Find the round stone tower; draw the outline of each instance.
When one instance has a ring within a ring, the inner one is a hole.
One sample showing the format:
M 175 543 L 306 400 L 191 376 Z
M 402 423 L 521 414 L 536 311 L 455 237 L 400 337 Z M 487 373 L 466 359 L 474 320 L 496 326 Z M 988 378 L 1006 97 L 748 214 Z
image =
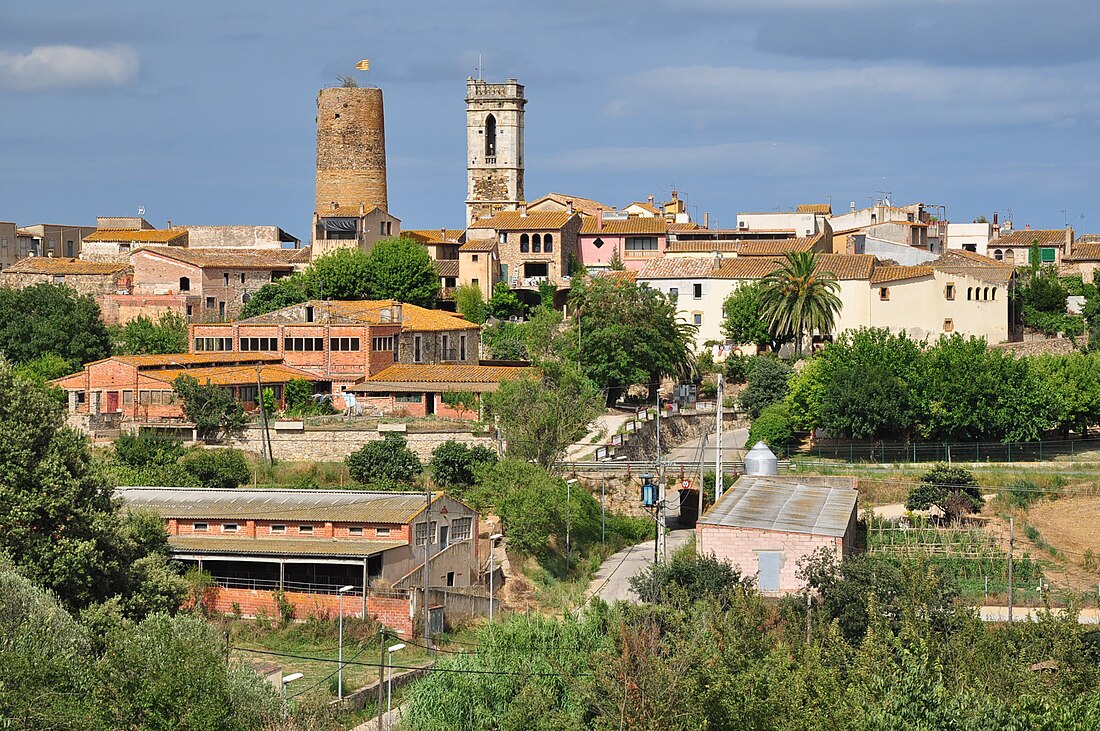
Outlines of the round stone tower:
M 381 88 L 322 88 L 317 99 L 317 117 L 316 212 L 333 211 L 333 204 L 357 208 L 363 203 L 367 212 L 376 207 L 388 212 L 383 101 Z

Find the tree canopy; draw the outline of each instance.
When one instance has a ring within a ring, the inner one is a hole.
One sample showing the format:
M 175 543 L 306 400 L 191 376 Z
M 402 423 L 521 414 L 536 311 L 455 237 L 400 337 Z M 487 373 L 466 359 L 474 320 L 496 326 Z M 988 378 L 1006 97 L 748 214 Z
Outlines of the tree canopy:
M 418 457 L 407 445 L 407 439 L 399 433 L 387 432 L 383 439 L 369 442 L 358 450 L 350 454 L 345 460 L 352 478 L 361 484 L 382 486 L 407 485 L 411 484 L 423 469 Z
M 183 408 L 187 417 L 205 437 L 214 437 L 244 428 L 247 421 L 242 405 L 234 397 L 230 390 L 209 383 L 201 384 L 193 377 L 188 375 L 181 375 L 174 380 L 172 385 L 177 394 L 184 400 Z
M 74 372 L 85 363 L 104 358 L 111 354 L 111 341 L 107 330 L 100 318 L 100 308 L 90 295 L 79 295 L 73 289 L 64 286 L 43 283 L 20 289 L 0 288 L 0 352 L 17 365 L 52 353 L 66 360 Z
M 786 254 L 786 260 L 780 267 L 764 277 L 760 284 L 762 288 L 760 305 L 771 332 L 783 337 L 794 337 L 796 353 L 801 353 L 804 335 L 815 333 L 828 334 L 833 328 L 837 315 L 842 308 L 842 302 L 836 293 L 840 286 L 831 272 L 819 271 L 817 254 L 813 252 L 792 252 Z
M 768 321 L 762 316 L 763 300 L 763 286 L 758 282 L 737 287 L 726 299 L 723 305 L 724 319 L 721 332 L 732 342 L 741 345 L 753 344 L 759 346 L 769 345 L 773 339 Z
M 370 299 L 391 299 L 424 307 L 430 307 L 435 304 L 440 288 L 439 274 L 425 247 L 409 239 L 401 238 L 391 238 L 377 242 L 368 255 L 366 265 L 367 286 L 365 291 Z
M 113 354 L 120 355 L 183 353 L 188 351 L 188 328 L 186 320 L 175 312 L 164 312 L 157 321 L 143 315 L 131 320 L 124 325 L 110 328 Z

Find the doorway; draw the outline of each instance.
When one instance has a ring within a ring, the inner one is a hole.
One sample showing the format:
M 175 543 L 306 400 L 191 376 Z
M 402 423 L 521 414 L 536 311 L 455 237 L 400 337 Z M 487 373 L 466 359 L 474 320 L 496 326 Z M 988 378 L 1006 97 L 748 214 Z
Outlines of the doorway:
M 425 415 L 435 415 L 435 394 L 430 392 L 424 393 L 425 403 Z
M 106 395 L 107 408 L 106 413 L 114 413 L 118 411 L 119 405 L 119 392 L 113 391 L 108 391 Z
M 449 534 L 449 525 L 441 525 L 439 529 L 439 538 L 440 550 L 446 548 L 448 544 Z
M 758 551 L 758 579 L 759 587 L 762 592 L 780 592 L 780 573 L 783 561 L 783 551 Z

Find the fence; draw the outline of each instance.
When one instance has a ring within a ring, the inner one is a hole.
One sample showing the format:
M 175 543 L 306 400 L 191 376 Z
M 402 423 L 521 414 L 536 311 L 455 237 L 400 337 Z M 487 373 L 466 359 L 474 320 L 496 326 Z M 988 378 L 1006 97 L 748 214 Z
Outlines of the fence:
M 835 460 L 852 463 L 997 462 L 1005 463 L 1043 461 L 1061 457 L 1074 458 L 1100 449 L 1100 439 L 1074 439 L 1025 442 L 920 443 L 850 442 L 845 441 L 819 440 L 811 447 L 796 452 L 798 456 Z

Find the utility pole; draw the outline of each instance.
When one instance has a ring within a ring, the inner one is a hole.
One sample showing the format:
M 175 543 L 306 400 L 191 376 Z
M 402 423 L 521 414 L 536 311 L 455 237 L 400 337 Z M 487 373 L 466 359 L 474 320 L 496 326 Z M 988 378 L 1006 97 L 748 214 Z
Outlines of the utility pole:
M 704 487 L 705 452 L 708 436 L 705 431 L 701 437 L 700 441 L 699 458 L 698 496 L 697 520 L 702 518 L 704 501 L 703 497 Z
M 807 588 L 806 603 L 806 645 L 809 646 L 811 642 L 811 633 L 812 623 L 811 619 L 812 605 L 812 597 L 808 586 Z
M 431 515 L 432 492 L 429 485 L 426 490 L 425 533 L 423 575 L 423 619 L 424 645 L 434 657 L 434 649 L 432 645 L 430 631 L 430 610 L 429 605 L 430 571 L 429 567 L 432 542 L 434 537 L 432 528 Z
M 722 374 L 717 375 L 716 430 L 715 441 L 716 439 L 716 458 L 715 462 L 716 466 L 715 483 L 715 502 L 717 503 L 723 492 L 723 470 L 722 447 L 723 413 L 723 385 Z
M 256 373 L 257 393 L 257 399 L 260 409 L 262 418 L 263 428 L 261 451 L 269 466 L 273 464 L 273 455 L 268 420 L 263 395 L 263 389 L 261 379 L 261 365 L 257 365 Z M 263 451 L 266 443 L 266 453 Z
M 1013 575 L 1014 543 L 1014 518 L 1010 516 L 1010 530 L 1008 570 L 1008 621 L 1010 624 L 1013 620 L 1013 604 L 1014 598 Z
M 383 664 L 385 645 L 385 630 L 381 625 L 379 628 L 380 644 L 380 648 L 378 664 L 378 675 L 377 708 L 378 712 L 377 721 L 377 731 L 383 731 L 383 678 Z
M 658 517 L 657 536 L 658 560 L 662 562 L 667 559 L 667 528 L 666 505 L 666 489 L 665 466 L 663 461 L 659 463 L 658 474 L 659 485 L 658 486 L 658 500 L 657 513 Z

